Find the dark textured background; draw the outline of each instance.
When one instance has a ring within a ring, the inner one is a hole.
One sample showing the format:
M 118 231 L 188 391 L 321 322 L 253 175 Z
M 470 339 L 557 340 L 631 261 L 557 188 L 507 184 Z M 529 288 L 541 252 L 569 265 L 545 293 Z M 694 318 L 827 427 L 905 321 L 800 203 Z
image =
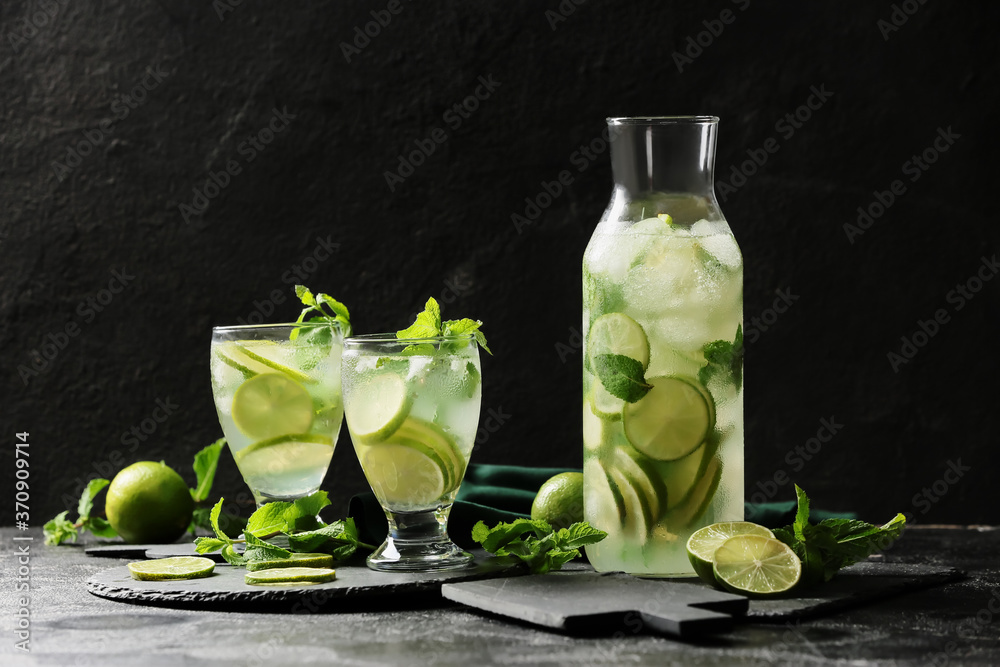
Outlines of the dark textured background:
M 580 355 L 572 348 L 580 318 L 580 259 L 612 188 L 607 153 L 579 163 L 571 155 L 601 133 L 607 115 L 710 113 L 721 116 L 717 181 L 773 136 L 781 148 L 722 203 L 746 258 L 745 319 L 766 315 L 780 289 L 798 299 L 749 342 L 746 361 L 747 489 L 784 471 L 830 509 L 855 508 L 874 521 L 904 510 L 920 522 L 998 522 L 995 488 L 997 279 L 959 309 L 947 296 L 999 249 L 994 210 L 998 64 L 995 4 L 902 3 L 916 13 L 886 38 L 878 24 L 894 14 L 890 2 L 738 3 L 562 3 L 566 18 L 551 25 L 558 2 L 402 3 L 402 11 L 347 63 L 341 47 L 387 3 L 243 3 L 219 15 L 221 4 L 190 0 L 76 3 L 53 1 L 0 3 L 0 367 L 3 371 L 1 524 L 12 522 L 14 432 L 31 432 L 31 522 L 36 525 L 63 509 L 89 476 L 109 476 L 132 459 L 163 459 L 189 476 L 191 454 L 220 435 L 207 376 L 210 326 L 249 319 L 275 289 L 289 298 L 294 266 L 312 267 L 305 283 L 345 300 L 359 331 L 391 330 L 406 323 L 428 295 L 445 296 L 445 316 L 482 318 L 497 357 L 484 361 L 484 407 L 508 416 L 474 453 L 476 461 L 579 466 Z M 345 431 L 325 485 L 343 512 L 347 496 L 366 487 Z M 392 193 L 384 174 L 438 127 L 448 138 Z M 510 219 L 565 169 L 575 180 L 532 225 L 516 230 Z M 894 370 L 886 358 L 940 308 L 951 317 L 910 362 Z M 864 234 L 849 242 L 844 227 L 898 178 L 907 190 Z M 179 209 L 232 159 L 243 167 L 202 214 L 186 218 Z M 914 183 L 902 166 L 948 126 L 961 137 Z M 726 9 L 734 20 L 679 73 L 674 55 Z M 276 107 L 295 117 L 251 163 L 238 146 L 267 125 Z M 500 85 L 456 130 L 443 115 L 491 75 Z M 808 100 L 814 86 L 834 93 L 790 138 L 775 124 Z M 123 446 L 122 435 L 152 416 L 158 400 L 178 406 L 141 446 Z M 807 461 L 795 458 L 826 418 L 844 426 Z M 234 498 L 246 492 L 227 454 L 215 490 Z M 123 119 L 121 99 L 144 80 L 153 86 Z M 52 166 L 91 142 L 95 147 L 65 174 Z M 340 244 L 326 261 L 302 264 L 319 248 L 318 237 Z M 50 362 L 44 352 L 67 326 L 76 333 Z M 116 271 L 132 277 L 118 294 L 103 292 Z M 293 319 L 298 310 L 287 300 L 267 320 Z M 147 66 L 166 73 L 161 82 L 148 78 Z M 87 299 L 111 298 L 98 313 Z M 944 476 L 956 462 L 970 469 Z M 787 483 L 773 497 L 793 497 Z

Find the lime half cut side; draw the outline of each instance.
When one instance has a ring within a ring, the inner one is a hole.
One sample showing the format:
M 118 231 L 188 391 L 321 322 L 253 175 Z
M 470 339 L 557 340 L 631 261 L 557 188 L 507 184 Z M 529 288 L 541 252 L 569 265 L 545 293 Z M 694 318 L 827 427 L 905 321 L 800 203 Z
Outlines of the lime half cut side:
M 754 597 L 768 597 L 782 594 L 792 589 L 801 580 L 802 568 L 801 562 L 792 549 L 778 539 L 759 535 L 738 535 L 725 540 L 716 550 L 713 557 L 713 572 L 717 581 L 728 590 Z
M 322 583 L 334 580 L 336 576 L 335 570 L 330 568 L 300 567 L 278 567 L 249 572 L 245 573 L 245 583 L 252 585 L 285 584 L 302 583 L 306 584 L 315 583 Z
M 650 355 L 650 345 L 644 330 L 634 319 L 622 313 L 615 312 L 605 314 L 597 318 L 591 326 L 587 339 L 588 358 L 593 359 L 594 355 L 605 354 L 614 354 L 627 356 L 640 362 L 644 369 L 648 366 Z
M 215 563 L 209 558 L 184 556 L 134 562 L 127 565 L 133 579 L 146 581 L 179 580 L 208 577 L 214 571 Z
M 767 537 L 774 537 L 773 533 L 768 529 L 755 523 L 742 521 L 716 523 L 697 530 L 689 538 L 686 546 L 689 559 L 699 577 L 705 582 L 716 585 L 713 569 L 713 557 L 719 546 L 729 538 L 739 535 L 755 535 Z
M 638 402 L 626 404 L 623 411 L 624 428 L 627 439 L 638 451 L 655 460 L 666 461 L 676 460 L 693 452 L 710 434 L 715 422 L 715 410 L 710 397 L 694 378 L 670 377 L 656 377 L 647 381 L 653 388 Z
M 403 378 L 393 373 L 381 373 L 359 383 L 353 389 L 351 399 L 346 406 L 346 416 L 353 435 L 366 442 L 381 442 L 392 436 L 408 416 L 412 401 Z
M 255 440 L 263 440 L 290 433 L 303 433 L 309 430 L 313 421 L 313 402 L 307 390 L 298 382 L 283 374 L 271 372 L 254 376 L 240 385 L 234 394 L 231 411 L 233 421 L 242 433 Z

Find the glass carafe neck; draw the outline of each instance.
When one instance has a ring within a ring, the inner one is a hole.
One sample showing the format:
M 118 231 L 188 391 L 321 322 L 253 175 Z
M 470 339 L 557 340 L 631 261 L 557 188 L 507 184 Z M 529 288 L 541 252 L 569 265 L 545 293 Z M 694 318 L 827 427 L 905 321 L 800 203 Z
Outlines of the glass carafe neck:
M 637 198 L 656 192 L 692 193 L 714 200 L 714 167 L 718 118 L 713 116 L 680 116 L 668 117 L 608 118 L 612 167 L 616 190 L 622 189 L 628 198 Z

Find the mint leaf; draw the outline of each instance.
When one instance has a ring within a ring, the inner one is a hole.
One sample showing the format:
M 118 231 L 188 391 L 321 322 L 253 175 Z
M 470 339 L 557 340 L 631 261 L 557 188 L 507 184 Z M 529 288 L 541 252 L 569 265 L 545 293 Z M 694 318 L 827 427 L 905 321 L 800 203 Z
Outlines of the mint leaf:
M 226 443 L 225 438 L 221 438 L 200 450 L 194 457 L 193 467 L 196 477 L 196 487 L 190 490 L 192 498 L 196 503 L 207 500 L 214 480 L 221 451 Z
M 351 557 L 359 546 L 364 546 L 370 549 L 374 547 L 359 542 L 357 529 L 353 519 L 349 518 L 344 520 L 335 522 L 313 531 L 289 535 L 289 545 L 291 549 L 298 552 L 317 553 L 327 553 L 331 555 L 337 560 L 345 560 Z
M 600 354 L 594 355 L 593 362 L 594 370 L 607 391 L 616 397 L 630 403 L 636 402 L 645 396 L 652 387 L 645 382 L 643 365 L 639 361 L 624 355 L 614 354 Z
M 342 329 L 345 336 L 351 335 L 351 328 L 348 309 L 344 304 L 327 294 L 319 293 L 315 295 L 309 289 L 302 285 L 295 285 L 294 290 L 296 295 L 305 307 L 300 313 L 296 323 L 300 324 L 307 321 L 307 315 L 314 314 L 308 321 L 313 322 L 326 322 L 332 325 L 337 325 Z M 330 332 L 314 332 L 316 344 L 326 344 Z M 292 331 L 290 338 L 296 340 L 303 329 L 297 328 Z
M 196 552 L 200 554 L 210 553 L 218 550 L 226 546 L 228 542 L 216 538 L 204 537 L 198 537 L 195 541 Z
M 311 291 L 303 285 L 296 284 L 294 287 L 294 291 L 298 299 L 305 305 L 311 309 L 317 307 L 316 301 Z
M 472 398 L 475 394 L 475 392 L 481 381 L 481 374 L 472 361 L 466 363 L 466 371 L 463 375 L 460 387 L 461 392 L 467 397 Z
M 266 503 L 255 511 L 248 519 L 245 531 L 258 535 L 269 535 L 287 530 L 286 512 L 294 507 L 290 502 L 278 502 Z
M 424 311 L 416 315 L 415 322 L 405 329 L 397 331 L 396 335 L 398 339 L 415 338 L 432 338 L 442 335 L 442 325 L 440 307 L 436 300 L 432 296 L 426 302 Z
M 218 539 L 223 540 L 228 544 L 232 544 L 232 539 L 222 531 L 219 525 L 219 517 L 221 513 L 224 500 L 221 496 L 220 499 L 212 509 L 209 516 L 209 523 L 211 528 Z
M 271 544 L 259 538 L 251 532 L 248 531 L 243 534 L 249 552 L 250 548 L 256 548 L 255 557 L 259 558 L 256 554 L 264 554 L 268 558 L 287 558 L 291 556 L 291 551 Z M 248 554 L 244 554 L 245 559 Z
M 793 530 L 796 538 L 800 540 L 804 540 L 804 530 L 809 525 L 810 503 L 808 496 L 798 485 L 794 485 L 797 498 L 797 510 L 793 526 Z
M 99 517 L 90 517 L 84 522 L 82 527 L 90 531 L 94 535 L 103 538 L 115 538 L 119 535 L 106 519 Z
M 546 521 L 520 518 L 510 523 L 500 523 L 491 530 L 482 520 L 474 526 L 471 537 L 486 550 L 499 556 L 509 556 L 517 558 L 526 564 L 533 573 L 540 574 L 560 568 L 566 563 L 580 555 L 579 547 L 601 541 L 607 534 L 592 527 L 584 521 L 555 532 Z
M 286 520 L 291 530 L 311 530 L 318 526 L 317 516 L 321 510 L 331 504 L 326 491 L 319 490 L 308 496 L 296 499 L 293 504 L 294 509 L 286 513 Z
M 45 539 L 45 544 L 50 545 L 58 545 L 68 540 L 75 543 L 77 539 L 78 533 L 77 529 L 72 522 L 67 519 L 68 510 L 60 513 L 55 517 L 44 524 L 43 530 Z
M 211 525 L 209 520 L 210 508 L 201 507 L 193 509 L 191 525 L 189 527 L 189 531 L 193 533 L 196 528 L 201 528 L 211 530 Z
M 82 494 L 78 504 L 78 513 L 79 517 L 78 522 L 82 522 L 87 520 L 92 509 L 94 500 L 97 494 L 103 489 L 110 484 L 109 480 L 101 478 L 97 478 L 89 481 Z
M 236 551 L 233 544 L 228 544 L 221 549 L 221 554 L 224 560 L 231 565 L 236 566 L 244 566 L 246 562 L 246 559 Z
M 719 340 L 708 343 L 701 349 L 708 364 L 701 368 L 698 373 L 699 381 L 706 386 L 715 377 L 719 375 L 730 379 L 737 390 L 742 386 L 743 360 L 744 355 L 742 326 L 739 325 L 733 342 Z

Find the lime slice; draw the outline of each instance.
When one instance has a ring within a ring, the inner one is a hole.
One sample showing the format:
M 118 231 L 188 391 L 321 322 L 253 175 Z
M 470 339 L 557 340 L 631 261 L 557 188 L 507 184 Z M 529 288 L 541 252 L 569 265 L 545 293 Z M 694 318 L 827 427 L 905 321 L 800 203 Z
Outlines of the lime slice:
M 290 434 L 254 443 L 234 453 L 234 460 L 239 464 L 252 455 L 261 451 L 276 448 L 289 449 L 298 448 L 303 445 L 321 445 L 333 448 L 333 441 L 331 437 L 320 434 L 304 433 L 302 434 Z
M 583 405 L 583 442 L 585 450 L 591 452 L 595 452 L 605 443 L 605 421 L 603 420 L 594 413 L 592 404 L 587 400 Z
M 648 539 L 649 531 L 655 520 L 654 516 L 642 490 L 619 470 L 611 468 L 608 472 L 610 478 L 619 491 L 623 500 L 624 510 L 623 528 L 626 536 L 637 542 L 644 544 Z
M 389 509 L 423 507 L 434 504 L 447 492 L 451 490 L 452 479 L 447 465 L 433 449 L 418 441 L 404 441 L 379 443 L 367 447 L 361 457 L 362 468 L 374 492 Z
M 353 435 L 366 442 L 381 442 L 392 436 L 408 415 L 412 402 L 404 381 L 400 376 L 393 373 L 380 373 L 354 385 L 350 398 L 346 405 L 346 416 Z
M 714 406 L 696 380 L 678 377 L 659 377 L 646 380 L 653 388 L 638 402 L 626 404 L 623 413 L 625 435 L 631 444 L 638 450 L 653 459 L 664 461 L 676 460 L 694 451 L 706 438 L 714 427 L 715 415 Z
M 293 583 L 321 583 L 331 581 L 337 577 L 334 569 L 309 567 L 279 567 L 245 573 L 245 583 L 252 585 L 280 584 Z
M 782 594 L 793 588 L 801 579 L 802 565 L 798 557 L 786 544 L 774 538 L 758 535 L 737 535 L 726 540 L 715 550 L 713 558 L 713 573 L 717 581 L 726 589 L 754 597 L 767 597 Z
M 316 553 L 292 553 L 290 557 L 283 559 L 279 558 L 256 561 L 248 561 L 246 564 L 246 570 L 252 572 L 269 569 L 298 567 L 309 568 L 331 568 L 334 561 L 332 556 L 328 554 Z
M 615 354 L 627 356 L 640 362 L 645 370 L 649 362 L 650 352 L 649 342 L 643 329 L 635 320 L 625 314 L 616 312 L 604 314 L 596 319 L 591 326 L 587 339 L 588 358 L 592 360 L 597 354 Z
M 713 432 L 706 441 L 690 454 L 677 460 L 665 463 L 662 478 L 667 489 L 668 499 L 667 510 L 672 509 L 687 500 L 697 481 L 701 479 L 718 449 L 720 440 L 718 432 Z
M 255 341 L 253 342 L 232 342 L 223 344 L 216 348 L 216 356 L 226 364 L 240 372 L 248 379 L 261 373 L 280 372 L 298 382 L 307 384 L 317 382 L 317 380 L 299 371 L 265 357 L 256 352 L 249 349 L 249 344 L 259 349 L 267 344 L 278 345 L 272 341 Z
M 584 466 L 584 503 L 585 515 L 591 525 L 612 535 L 616 535 L 620 533 L 626 510 L 623 497 L 617 486 L 611 479 L 601 464 L 595 458 L 586 462 Z
M 672 510 L 666 515 L 673 532 L 679 532 L 691 527 L 694 523 L 706 510 L 714 497 L 721 478 L 722 468 L 718 457 L 713 457 L 683 503 Z
M 207 577 L 214 571 L 215 563 L 211 559 L 200 557 L 183 556 L 128 563 L 128 568 L 133 579 L 149 581 L 193 579 Z
M 593 380 L 589 400 L 590 405 L 593 412 L 597 417 L 606 421 L 619 421 L 622 417 L 622 410 L 625 404 L 623 400 L 616 397 L 606 390 L 600 380 L 595 377 Z
M 263 440 L 290 433 L 303 433 L 309 430 L 313 420 L 313 402 L 307 390 L 299 383 L 283 374 L 270 372 L 254 376 L 240 385 L 233 396 L 231 412 L 234 423 L 245 434 L 255 440 Z
M 728 539 L 737 535 L 755 535 L 774 538 L 773 533 L 768 529 L 755 523 L 742 521 L 716 523 L 697 530 L 689 538 L 686 546 L 689 560 L 700 578 L 707 583 L 716 585 L 713 569 L 713 556 L 720 545 Z
M 459 450 L 456 441 L 438 425 L 410 415 L 400 426 L 389 440 L 390 443 L 405 444 L 414 441 L 426 446 L 442 461 L 446 469 L 447 486 L 446 491 L 450 491 L 459 485 L 464 474 L 466 466 L 466 459 Z
M 661 508 L 667 504 L 668 495 L 659 475 L 653 466 L 652 461 L 630 448 L 621 448 L 615 451 L 614 460 L 615 466 L 629 483 L 635 488 L 644 507 L 648 509 L 647 515 L 653 520 L 659 517 Z

